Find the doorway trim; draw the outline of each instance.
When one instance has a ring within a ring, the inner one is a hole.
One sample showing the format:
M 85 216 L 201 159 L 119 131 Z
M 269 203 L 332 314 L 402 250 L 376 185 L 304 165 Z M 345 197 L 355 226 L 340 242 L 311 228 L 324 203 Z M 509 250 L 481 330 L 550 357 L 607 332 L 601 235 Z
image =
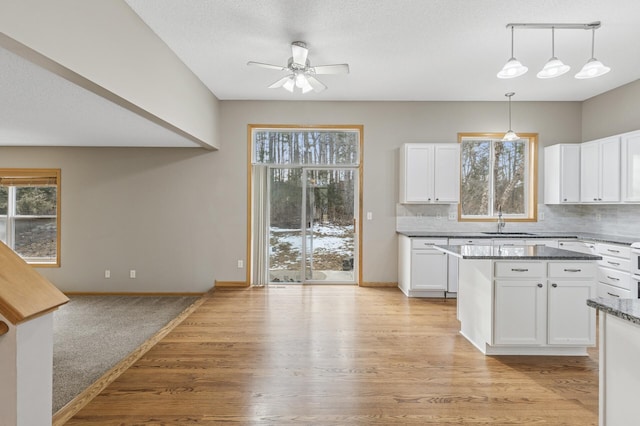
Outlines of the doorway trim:
M 252 195 L 253 179 L 252 154 L 253 150 L 253 144 L 252 135 L 254 129 L 305 129 L 312 130 L 316 129 L 321 130 L 333 129 L 340 130 L 351 130 L 359 132 L 359 145 L 360 155 L 358 169 L 358 207 L 357 240 L 358 265 L 357 270 L 356 285 L 362 286 L 362 269 L 363 249 L 362 245 L 363 183 L 364 141 L 364 125 L 294 125 L 272 124 L 248 124 L 247 129 L 247 159 L 246 163 L 247 171 L 247 225 L 246 230 L 247 234 L 246 247 L 246 286 L 252 286 L 253 266 L 252 250 L 253 236 L 252 228 L 253 216 L 253 199 Z

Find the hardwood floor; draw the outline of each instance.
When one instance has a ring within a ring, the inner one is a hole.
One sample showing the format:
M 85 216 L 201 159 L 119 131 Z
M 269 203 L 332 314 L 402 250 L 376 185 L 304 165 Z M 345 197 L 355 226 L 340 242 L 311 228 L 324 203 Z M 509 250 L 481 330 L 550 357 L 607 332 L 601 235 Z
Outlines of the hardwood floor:
M 204 424 L 287 425 L 405 424 L 566 425 L 598 425 L 598 379 L 597 348 L 590 349 L 590 357 L 485 357 L 459 334 L 454 300 L 407 299 L 398 289 L 343 286 L 279 286 L 262 289 L 218 289 L 191 315 L 69 421 L 66 425 Z

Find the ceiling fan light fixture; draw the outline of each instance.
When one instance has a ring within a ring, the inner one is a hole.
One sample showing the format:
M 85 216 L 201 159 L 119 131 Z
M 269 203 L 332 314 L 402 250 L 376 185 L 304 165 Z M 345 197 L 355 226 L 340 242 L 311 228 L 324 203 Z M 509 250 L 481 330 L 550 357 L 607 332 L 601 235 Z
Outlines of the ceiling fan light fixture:
M 349 64 L 339 64 L 321 65 L 312 67 L 308 58 L 308 49 L 305 42 L 296 41 L 291 44 L 292 54 L 288 61 L 287 66 L 281 66 L 253 61 L 249 61 L 246 65 L 275 70 L 288 71 L 291 73 L 267 87 L 272 88 L 283 88 L 289 92 L 293 93 L 296 87 L 300 89 L 303 94 L 313 91 L 317 93 L 327 90 L 327 86 L 313 76 L 317 74 L 349 74 Z
M 289 76 L 291 77 L 284 83 L 282 87 L 286 90 L 292 93 L 293 93 L 295 85 L 295 80 L 293 76 Z

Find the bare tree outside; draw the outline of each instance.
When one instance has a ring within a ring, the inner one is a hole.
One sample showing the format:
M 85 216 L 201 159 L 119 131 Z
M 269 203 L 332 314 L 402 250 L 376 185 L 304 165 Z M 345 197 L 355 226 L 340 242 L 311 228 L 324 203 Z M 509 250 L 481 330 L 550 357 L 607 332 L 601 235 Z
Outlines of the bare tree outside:
M 315 280 L 331 271 L 353 271 L 354 259 L 354 213 L 359 157 L 359 132 L 353 131 L 310 129 L 265 129 L 254 133 L 254 163 L 269 164 L 269 193 L 270 233 L 269 268 L 271 272 L 271 281 L 299 282 L 303 279 Z M 304 278 L 299 273 L 302 268 L 306 271 Z
M 511 141 L 503 141 L 499 139 L 486 139 L 475 138 L 461 140 L 461 193 L 462 215 L 469 217 L 495 217 L 500 208 L 503 214 L 516 216 L 525 214 L 527 190 L 527 175 L 526 171 L 527 159 L 528 139 L 522 139 Z

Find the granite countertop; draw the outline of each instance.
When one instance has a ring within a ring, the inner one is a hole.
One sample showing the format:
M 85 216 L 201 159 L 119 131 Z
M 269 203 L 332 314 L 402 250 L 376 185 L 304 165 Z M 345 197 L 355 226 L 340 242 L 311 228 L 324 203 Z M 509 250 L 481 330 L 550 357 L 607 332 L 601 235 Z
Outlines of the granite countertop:
M 640 299 L 630 299 L 608 298 L 597 297 L 592 299 L 587 299 L 587 305 L 606 313 L 617 317 L 635 324 L 640 324 Z
M 435 248 L 444 252 L 463 259 L 482 259 L 505 260 L 566 260 L 570 261 L 585 260 L 601 260 L 602 256 L 581 253 L 544 246 L 523 245 L 517 246 L 472 245 L 434 245 Z
M 503 239 L 507 238 L 522 239 L 539 239 L 543 238 L 554 239 L 575 239 L 596 242 L 630 245 L 635 242 L 640 241 L 640 237 L 611 235 L 605 234 L 578 232 L 547 232 L 515 233 L 500 233 L 468 232 L 419 231 L 397 231 L 398 234 L 416 238 L 445 238 L 494 239 L 498 238 Z

